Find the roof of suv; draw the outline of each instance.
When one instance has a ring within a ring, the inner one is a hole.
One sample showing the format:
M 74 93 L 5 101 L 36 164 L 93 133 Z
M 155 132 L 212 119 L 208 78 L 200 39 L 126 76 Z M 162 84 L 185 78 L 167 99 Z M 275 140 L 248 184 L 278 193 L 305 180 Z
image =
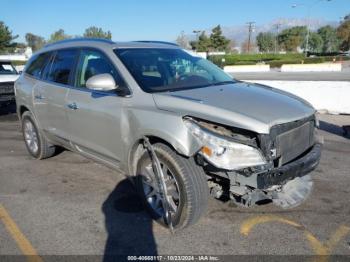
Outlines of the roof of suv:
M 168 42 L 160 41 L 142 41 L 120 42 L 114 42 L 110 40 L 105 39 L 93 38 L 75 38 L 73 39 L 69 39 L 60 41 L 44 46 L 38 53 L 46 51 L 64 48 L 80 46 L 89 47 L 112 48 L 169 48 L 181 48 L 177 44 Z

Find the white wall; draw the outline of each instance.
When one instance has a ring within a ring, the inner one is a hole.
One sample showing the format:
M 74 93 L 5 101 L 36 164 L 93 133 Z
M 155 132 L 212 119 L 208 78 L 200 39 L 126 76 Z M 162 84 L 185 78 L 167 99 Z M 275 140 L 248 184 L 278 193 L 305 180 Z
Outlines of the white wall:
M 340 72 L 342 69 L 342 64 L 338 63 L 323 63 L 319 64 L 285 64 L 281 66 L 281 72 Z
M 270 70 L 270 65 L 233 65 L 231 66 L 226 66 L 224 67 L 224 71 L 228 73 L 247 72 L 269 72 Z
M 342 113 L 345 114 L 350 114 L 350 82 L 346 81 L 288 81 L 260 80 L 248 81 L 246 82 L 253 82 L 262 84 L 274 87 L 294 94 L 304 99 L 309 102 L 314 106 L 316 110 L 323 112 L 338 114 Z

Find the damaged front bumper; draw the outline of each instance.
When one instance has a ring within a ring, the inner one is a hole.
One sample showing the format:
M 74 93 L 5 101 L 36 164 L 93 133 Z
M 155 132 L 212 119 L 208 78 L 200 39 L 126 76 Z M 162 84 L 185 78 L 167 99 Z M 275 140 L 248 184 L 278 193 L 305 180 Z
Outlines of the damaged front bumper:
M 297 177 L 301 177 L 309 173 L 317 167 L 319 163 L 321 156 L 321 150 L 322 146 L 321 143 L 316 143 L 306 154 L 299 158 L 280 167 L 269 169 L 254 173 L 246 173 L 228 172 L 229 178 L 230 176 L 231 183 L 238 184 L 241 186 L 247 186 L 252 187 L 257 189 L 266 190 L 271 187 L 277 185 L 282 185 L 288 181 L 293 179 Z
M 307 154 L 300 158 L 285 165 L 271 170 L 265 173 L 258 174 L 257 179 L 257 189 L 266 189 L 274 185 L 280 185 L 289 180 L 291 180 L 297 177 L 301 177 L 309 173 L 315 169 L 318 165 L 321 157 L 321 144 L 315 144 Z

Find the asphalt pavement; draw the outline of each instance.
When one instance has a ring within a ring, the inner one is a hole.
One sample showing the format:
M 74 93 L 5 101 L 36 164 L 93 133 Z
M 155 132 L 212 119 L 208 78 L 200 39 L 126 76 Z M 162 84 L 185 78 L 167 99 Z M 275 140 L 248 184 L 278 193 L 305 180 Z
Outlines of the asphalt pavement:
M 314 188 L 312 195 L 305 203 L 294 209 L 284 210 L 269 204 L 251 208 L 238 207 L 231 203 L 210 199 L 208 212 L 197 224 L 174 235 L 151 220 L 142 207 L 130 183 L 123 176 L 112 170 L 69 151 L 64 151 L 49 159 L 40 161 L 32 159 L 26 151 L 16 116 L 2 109 L 0 120 L 0 254 L 4 255 L 37 254 L 45 260 L 45 255 L 97 255 L 101 256 L 114 254 L 143 255 L 312 255 L 350 255 L 350 139 L 343 137 L 340 125 L 350 124 L 350 116 L 332 116 L 320 115 L 322 132 L 325 140 L 322 158 L 319 167 L 313 172 Z

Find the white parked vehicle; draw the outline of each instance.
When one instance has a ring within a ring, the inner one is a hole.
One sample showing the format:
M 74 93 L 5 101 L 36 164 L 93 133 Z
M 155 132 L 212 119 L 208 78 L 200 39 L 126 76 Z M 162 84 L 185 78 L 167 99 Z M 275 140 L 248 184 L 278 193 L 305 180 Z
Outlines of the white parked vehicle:
M 11 61 L 7 60 L 0 60 L 0 106 L 7 104 L 15 100 L 14 91 L 14 83 L 17 79 L 19 76 L 19 74 L 12 64 Z

